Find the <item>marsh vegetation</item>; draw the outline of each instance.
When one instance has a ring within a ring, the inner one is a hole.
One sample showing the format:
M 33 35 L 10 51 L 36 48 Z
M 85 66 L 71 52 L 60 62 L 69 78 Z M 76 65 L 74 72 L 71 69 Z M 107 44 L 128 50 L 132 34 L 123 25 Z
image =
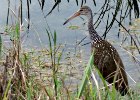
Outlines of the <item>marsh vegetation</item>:
M 114 41 L 110 41 L 113 45 L 117 45 L 124 52 L 120 54 L 126 53 L 132 61 L 134 63 L 132 67 L 127 70 L 134 74 L 127 73 L 130 81 L 130 94 L 125 96 L 121 96 L 115 89 L 113 84 L 110 90 L 110 84 L 107 84 L 100 73 L 96 68 L 93 63 L 93 54 L 90 55 L 87 46 L 90 47 L 88 42 L 83 42 L 87 36 L 78 39 L 72 44 L 65 42 L 62 37 L 60 43 L 60 38 L 56 27 L 51 28 L 48 22 L 47 17 L 53 15 L 55 11 L 60 12 L 64 7 L 60 5 L 64 3 L 64 2 L 60 0 L 37 0 L 35 5 L 39 5 L 40 12 L 43 16 L 40 23 L 38 22 L 40 27 L 36 27 L 32 21 L 31 8 L 33 0 L 19 0 L 21 1 L 13 0 L 7 0 L 5 7 L 9 6 L 6 12 L 7 14 L 5 24 L 7 25 L 1 25 L 0 36 L 0 57 L 1 55 L 0 68 L 1 71 L 0 76 L 0 100 L 39 100 L 80 100 L 120 100 L 129 99 L 136 100 L 140 99 L 140 80 L 138 76 L 140 76 L 139 68 L 140 66 L 140 31 L 139 23 L 140 25 L 139 12 L 139 0 L 116 0 L 112 1 L 108 0 L 103 0 L 105 1 L 99 3 L 95 0 L 87 1 L 89 0 L 74 1 L 66 0 L 67 5 L 72 4 L 79 7 L 83 5 L 91 3 L 94 8 L 100 5 L 99 10 L 94 13 L 94 17 L 97 19 L 94 22 L 97 29 L 100 25 L 104 25 L 104 30 L 102 30 L 102 36 L 105 40 L 110 34 L 111 29 L 118 27 L 114 33 L 119 42 Z M 67 29 L 65 27 L 65 32 L 72 30 L 71 32 L 75 33 L 82 30 L 87 31 L 80 26 L 74 24 L 70 24 Z M 39 46 L 30 46 L 30 42 L 26 41 L 26 38 L 30 38 L 30 41 L 34 40 L 39 41 Z M 42 40 L 40 36 L 42 32 L 36 29 L 41 27 L 43 30 L 43 37 L 46 41 Z M 36 34 L 35 40 L 32 36 L 28 37 L 29 34 Z M 52 20 L 58 20 L 55 15 Z M 49 2 L 51 2 L 51 6 L 46 5 Z M 26 14 L 22 13 L 26 10 Z M 45 8 L 50 9 L 46 11 Z M 43 27 L 42 22 L 45 23 Z M 127 60 L 128 56 L 125 61 L 129 62 Z M 84 18 L 80 18 L 84 21 Z M 85 26 L 85 23 L 81 25 Z M 69 40 L 69 37 L 66 39 Z

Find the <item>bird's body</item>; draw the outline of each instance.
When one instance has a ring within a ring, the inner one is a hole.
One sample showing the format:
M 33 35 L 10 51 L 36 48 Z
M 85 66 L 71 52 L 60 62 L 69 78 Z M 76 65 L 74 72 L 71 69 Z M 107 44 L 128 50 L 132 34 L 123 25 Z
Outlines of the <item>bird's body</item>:
M 84 7 L 81 7 L 79 11 L 78 11 L 72 16 L 63 24 L 65 24 L 70 20 L 76 17 L 77 16 L 81 15 L 85 15 L 88 19 L 88 29 L 91 42 L 91 47 L 93 51 L 94 48 L 94 63 L 97 67 L 107 82 L 111 84 L 111 83 L 115 82 L 115 86 L 116 90 L 117 90 L 122 94 L 120 95 L 125 95 L 128 91 L 128 83 L 127 76 L 125 71 L 124 66 L 120 57 L 117 51 L 110 43 L 105 40 L 102 39 L 95 30 L 93 24 L 93 20 L 92 13 L 91 9 L 87 6 L 82 6 Z

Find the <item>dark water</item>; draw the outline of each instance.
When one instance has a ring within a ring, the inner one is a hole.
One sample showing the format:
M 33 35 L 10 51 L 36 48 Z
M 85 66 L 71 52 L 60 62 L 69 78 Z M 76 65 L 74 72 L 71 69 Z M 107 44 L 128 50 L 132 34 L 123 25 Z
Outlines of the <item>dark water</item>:
M 48 40 L 47 35 L 45 30 L 46 26 L 48 29 L 47 24 L 48 24 L 52 31 L 52 33 L 55 29 L 57 33 L 58 43 L 66 44 L 68 46 L 67 47 L 74 49 L 77 40 L 78 42 L 88 34 L 86 31 L 86 25 L 82 24 L 87 21 L 84 20 L 84 22 L 81 18 L 77 18 L 73 20 L 69 23 L 67 25 L 63 26 L 64 21 L 71 15 L 80 8 L 80 4 L 78 7 L 76 4 L 74 0 L 69 2 L 68 4 L 66 0 L 62 0 L 62 2 L 59 7 L 59 12 L 56 8 L 50 15 L 46 17 L 46 20 L 45 20 L 41 11 L 37 0 L 33 0 L 33 1 L 30 7 L 31 19 L 31 25 L 30 30 L 28 34 L 25 33 L 27 32 L 22 32 L 22 34 L 26 34 L 23 39 L 23 47 L 28 48 L 43 48 L 48 46 Z M 120 46 L 123 36 L 123 34 L 120 34 L 120 38 L 117 37 L 118 33 L 118 27 L 116 22 L 115 24 L 107 35 L 107 40 L 111 42 L 115 47 L 118 51 L 122 59 L 126 69 L 127 73 L 138 83 L 140 80 L 139 70 L 140 70 L 139 66 L 133 62 L 132 57 L 123 49 Z M 7 2 L 8 1 L 4 0 L 0 4 L 0 32 L 2 32 L 4 28 L 6 22 L 7 10 Z M 93 4 L 92 0 L 91 1 L 87 1 L 86 5 L 90 6 L 94 13 L 98 13 L 96 12 L 100 9 L 103 0 L 99 0 L 95 2 L 98 2 L 96 8 Z M 47 0 L 44 9 L 45 16 L 48 13 L 54 4 L 53 0 Z M 105 29 L 106 20 L 106 16 L 102 21 L 99 27 L 96 29 L 101 37 Z M 81 47 L 83 52 L 84 51 L 86 56 L 82 59 L 88 60 L 90 53 L 90 43 L 89 45 L 83 46 Z M 23 6 L 23 25 L 27 25 L 26 16 L 27 12 L 26 11 L 26 6 Z M 11 4 L 10 8 L 15 11 L 15 2 L 17 2 L 16 8 L 17 7 L 18 9 L 18 0 L 11 0 Z M 68 25 L 69 27 L 71 25 L 76 25 L 80 27 L 80 29 L 74 30 L 68 29 Z M 139 61 L 140 59 L 140 53 L 139 55 L 137 51 L 134 51 L 134 53 Z M 8 36 L 3 36 L 3 40 L 5 41 L 5 44 L 8 44 L 7 39 L 8 41 Z M 85 38 L 87 39 L 83 42 L 83 44 L 89 42 L 89 38 Z M 136 84 L 129 78 L 128 78 L 131 84 L 134 85 Z M 94 17 L 94 22 L 98 19 L 98 14 Z M 126 21 L 125 25 L 128 26 L 128 21 Z M 10 23 L 13 21 L 11 20 L 8 22 Z M 22 5 L 26 5 L 26 1 L 25 3 Z M 125 45 L 130 45 L 126 43 Z

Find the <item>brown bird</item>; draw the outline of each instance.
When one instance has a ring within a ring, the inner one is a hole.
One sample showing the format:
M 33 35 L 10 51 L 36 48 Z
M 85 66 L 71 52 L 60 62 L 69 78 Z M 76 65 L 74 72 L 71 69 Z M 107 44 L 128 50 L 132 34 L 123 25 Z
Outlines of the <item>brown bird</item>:
M 71 20 L 76 17 L 81 15 L 85 15 L 88 19 L 88 29 L 91 42 L 91 44 L 92 52 L 94 48 L 94 65 L 98 68 L 100 72 L 107 82 L 111 84 L 112 83 L 114 82 L 116 90 L 119 91 L 122 96 L 125 96 L 123 95 L 127 94 L 129 88 L 128 83 L 128 81 L 124 66 L 120 57 L 116 49 L 108 42 L 100 37 L 94 28 L 93 22 L 93 18 L 92 11 L 89 6 L 82 6 L 78 11 L 64 22 L 64 25 Z

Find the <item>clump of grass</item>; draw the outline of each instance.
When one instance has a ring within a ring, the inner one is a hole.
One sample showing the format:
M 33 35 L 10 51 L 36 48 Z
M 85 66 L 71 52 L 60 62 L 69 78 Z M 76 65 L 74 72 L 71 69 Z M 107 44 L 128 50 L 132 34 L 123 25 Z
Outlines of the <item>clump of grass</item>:
M 102 100 L 103 98 L 106 99 L 110 99 L 108 98 L 112 99 L 115 99 L 116 94 L 114 90 L 115 90 L 113 86 L 112 92 L 114 93 L 111 93 L 108 87 L 106 82 L 105 81 L 105 80 L 102 76 L 100 72 L 94 65 L 93 60 L 94 62 L 94 58 L 93 55 L 95 54 L 92 54 L 85 70 L 85 71 L 82 82 L 80 88 L 78 92 L 78 98 L 80 98 L 84 90 L 86 93 L 86 95 L 84 96 L 86 99 L 90 99 L 97 100 L 95 99 Z M 99 86 L 99 84 L 96 77 L 95 76 L 95 72 L 94 74 L 92 70 L 95 69 L 98 73 L 105 87 L 106 91 L 101 90 Z M 91 76 L 95 84 L 94 88 L 93 85 L 90 84 L 88 85 L 89 81 L 90 83 L 94 83 L 90 81 L 90 78 Z M 90 89 L 89 90 L 85 89 L 87 88 L 87 85 Z M 88 95 L 87 97 L 87 93 L 88 91 Z
M 137 95 L 137 91 L 136 93 L 130 89 L 128 94 L 124 96 L 120 96 L 122 95 L 118 93 L 115 88 L 115 81 L 111 84 L 108 85 L 107 83 L 98 69 L 97 67 L 96 69 L 96 67 L 93 62 L 94 62 L 94 56 L 93 58 L 94 53 L 93 51 L 93 54 L 91 56 L 86 68 L 84 72 L 84 74 L 80 87 L 78 91 L 78 93 L 77 97 L 79 98 L 83 98 L 87 100 L 98 100 L 96 99 L 101 100 L 107 100 L 105 99 L 109 100 L 108 99 L 112 100 L 119 99 L 129 99 L 138 98 L 140 97 L 134 97 Z M 100 82 L 99 84 L 96 77 L 95 78 L 95 73 L 93 71 L 94 68 L 95 70 L 98 74 L 101 79 L 104 86 L 104 88 L 99 87 Z M 109 89 L 109 86 L 112 85 L 112 89 Z M 94 85 L 95 84 L 93 87 L 93 82 L 90 81 L 94 81 Z

